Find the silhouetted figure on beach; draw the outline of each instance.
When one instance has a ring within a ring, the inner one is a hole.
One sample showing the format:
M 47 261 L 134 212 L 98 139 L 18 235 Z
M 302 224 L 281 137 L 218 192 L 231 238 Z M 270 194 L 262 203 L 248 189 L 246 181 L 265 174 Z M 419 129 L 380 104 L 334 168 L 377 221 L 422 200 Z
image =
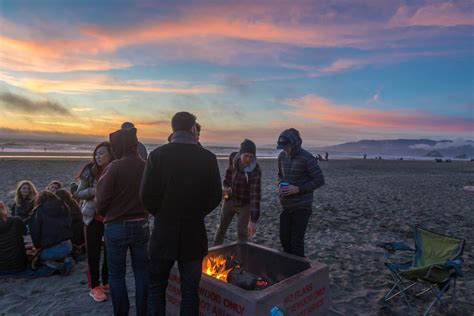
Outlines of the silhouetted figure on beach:
M 365 153 L 363 156 L 363 159 L 366 159 L 367 157 L 367 155 Z
M 220 175 L 216 155 L 196 144 L 196 117 L 189 112 L 178 112 L 173 116 L 171 124 L 173 129 L 169 144 L 158 147 L 150 153 L 143 176 L 140 192 L 141 199 L 146 208 L 154 217 L 154 226 L 149 246 L 150 252 L 150 278 L 149 305 L 151 315 L 166 315 L 166 292 L 170 271 L 177 260 L 180 277 L 182 298 L 180 309 L 181 315 L 199 315 L 199 298 L 198 291 L 202 273 L 202 260 L 207 254 L 208 244 L 204 217 L 218 206 L 222 197 L 222 191 Z
M 329 161 L 328 160 L 329 155 L 328 152 L 325 152 L 325 161 Z
M 137 132 L 135 128 L 119 130 L 109 135 L 110 143 L 116 159 L 107 166 L 100 177 L 96 187 L 96 194 L 95 199 L 97 212 L 104 217 L 105 237 L 109 275 L 110 292 L 115 315 L 128 315 L 130 305 L 126 283 L 127 257 L 127 251 L 130 255 L 135 283 L 135 306 L 137 315 L 147 315 L 148 289 L 149 276 L 148 253 L 149 231 L 148 214 L 139 197 L 140 185 L 146 162 L 139 156 L 137 147 L 138 145 Z
M 310 153 L 301 147 L 302 140 L 298 131 L 293 127 L 282 132 L 279 137 L 277 144 L 277 149 L 283 149 L 278 158 L 278 175 L 280 191 L 280 201 L 283 210 L 280 215 L 280 240 L 284 251 L 288 253 L 303 257 L 305 256 L 304 247 L 304 238 L 309 218 L 312 212 L 313 198 L 313 191 L 320 187 L 325 183 L 323 174 L 319 166 L 316 158 Z
M 139 155 L 142 159 L 146 161 L 147 159 L 148 153 L 145 145 L 142 143 L 138 141 L 138 151 Z M 135 128 L 134 124 L 130 122 L 125 122 L 121 124 L 121 129 L 129 130 Z

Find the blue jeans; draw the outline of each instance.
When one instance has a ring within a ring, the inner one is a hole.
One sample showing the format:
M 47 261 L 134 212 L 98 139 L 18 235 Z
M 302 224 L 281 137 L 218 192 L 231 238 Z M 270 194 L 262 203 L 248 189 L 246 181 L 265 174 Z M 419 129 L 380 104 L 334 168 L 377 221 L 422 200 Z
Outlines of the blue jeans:
M 202 259 L 184 262 L 178 260 L 178 267 L 180 275 L 181 291 L 182 298 L 180 308 L 180 315 L 185 316 L 195 316 L 199 315 L 199 297 L 198 293 L 202 272 Z M 175 260 L 167 260 L 156 258 L 151 258 L 150 273 L 150 315 L 157 316 L 166 316 L 166 292 L 170 271 L 174 264 Z
M 129 311 L 129 301 L 125 278 L 126 272 L 126 262 L 127 250 L 130 249 L 131 258 L 135 281 L 136 311 L 137 315 L 147 315 L 148 281 L 148 253 L 149 227 L 147 219 L 139 221 L 127 221 L 105 225 L 105 239 L 107 250 L 107 257 L 109 273 L 109 282 L 113 307 L 114 311 L 114 315 L 128 315 Z
M 70 240 L 66 240 L 68 241 L 64 241 L 59 244 L 46 249 L 42 250 L 40 254 L 40 258 L 41 262 L 60 260 L 64 259 L 69 256 L 72 250 L 72 245 Z

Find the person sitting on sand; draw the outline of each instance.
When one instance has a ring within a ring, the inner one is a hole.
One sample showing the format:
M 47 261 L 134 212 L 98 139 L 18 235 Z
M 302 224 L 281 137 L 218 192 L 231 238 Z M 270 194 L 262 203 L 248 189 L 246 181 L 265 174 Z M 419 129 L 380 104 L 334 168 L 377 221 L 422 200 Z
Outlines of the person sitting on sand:
M 37 190 L 35 186 L 31 181 L 27 180 L 21 180 L 16 187 L 14 201 L 10 208 L 13 216 L 17 216 L 21 218 L 29 226 L 29 221 L 32 215 L 35 200 L 38 194 Z
M 280 240 L 284 251 L 288 253 L 303 257 L 305 256 L 304 247 L 304 238 L 309 218 L 312 212 L 313 196 L 313 191 L 321 186 L 325 183 L 323 174 L 319 166 L 316 158 L 310 153 L 301 147 L 302 140 L 298 131 L 294 128 L 290 128 L 281 133 L 278 140 L 277 149 L 283 150 L 278 157 L 278 175 L 280 191 L 280 202 L 283 209 L 280 215 Z
M 53 194 L 56 193 L 57 190 L 63 187 L 63 183 L 61 181 L 57 180 L 53 180 L 46 186 L 45 190 L 48 191 L 52 192 Z
M 75 197 L 81 200 L 81 210 L 83 217 L 87 252 L 88 268 L 89 295 L 97 302 L 105 301 L 107 298 L 106 294 L 109 290 L 107 255 L 105 243 L 103 243 L 104 233 L 104 218 L 97 211 L 95 202 L 96 190 L 96 185 L 99 178 L 108 164 L 115 159 L 111 146 L 109 142 L 102 142 L 95 147 L 92 156 L 92 162 L 85 165 L 79 175 L 80 183 L 75 193 Z M 103 256 L 102 269 L 100 269 L 100 262 L 102 249 L 103 247 Z
M 261 186 L 261 180 L 262 176 L 261 169 L 257 162 L 256 155 L 256 145 L 250 140 L 246 139 L 241 143 L 239 152 L 232 153 L 229 158 L 229 165 L 226 171 L 224 182 L 224 199 L 221 212 L 220 223 L 215 236 L 214 245 L 219 245 L 223 243 L 226 232 L 235 214 L 238 215 L 237 229 L 238 233 L 238 240 L 245 243 L 248 239 L 248 236 L 252 237 L 256 230 L 256 224 L 260 214 Z
M 64 274 L 69 274 L 73 266 L 73 261 L 70 255 L 72 248 L 71 238 L 73 237 L 71 225 L 72 220 L 67 206 L 54 194 L 48 191 L 42 191 L 39 195 L 35 202 L 35 211 L 31 221 L 31 235 L 33 243 L 36 249 L 40 251 L 39 259 L 41 263 L 57 270 Z
M 137 315 L 147 315 L 148 283 L 149 278 L 148 271 L 148 253 L 149 229 L 148 219 L 149 215 L 139 198 L 140 185 L 146 162 L 138 155 L 138 148 L 137 129 L 131 129 L 121 129 L 109 135 L 110 143 L 116 159 L 106 167 L 97 184 L 95 201 L 97 212 L 104 217 L 105 229 L 105 240 L 107 247 L 107 258 L 109 270 L 109 280 L 112 303 L 115 315 L 128 315 L 130 305 L 125 277 L 127 268 L 126 259 L 129 250 L 131 259 L 135 282 L 135 305 Z
M 71 242 L 73 246 L 73 256 L 75 257 L 85 252 L 84 226 L 83 222 L 83 218 L 80 207 L 69 191 L 68 192 L 66 188 L 62 188 L 58 190 L 57 189 L 56 194 L 59 198 L 69 209 L 70 214 L 72 219 L 72 225 L 73 237 L 71 238 Z
M 26 227 L 22 219 L 16 216 L 10 216 L 10 212 L 4 202 L 0 200 L 0 275 L 7 275 L 23 271 L 27 266 L 27 259 L 23 236 L 26 232 Z

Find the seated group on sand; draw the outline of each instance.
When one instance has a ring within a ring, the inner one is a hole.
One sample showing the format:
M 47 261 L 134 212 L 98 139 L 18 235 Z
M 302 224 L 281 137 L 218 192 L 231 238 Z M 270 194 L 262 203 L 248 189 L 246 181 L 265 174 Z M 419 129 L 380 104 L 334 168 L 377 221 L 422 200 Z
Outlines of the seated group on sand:
M 92 159 L 79 173 L 77 186 L 71 186 L 72 194 L 63 188 L 60 182 L 54 181 L 39 195 L 32 181 L 23 181 L 18 184 L 14 201 L 10 208 L 0 202 L 0 275 L 14 275 L 33 268 L 43 267 L 68 275 L 76 261 L 87 251 L 89 294 L 96 301 L 105 301 L 109 295 L 116 315 L 129 314 L 129 301 L 125 279 L 127 249 L 130 253 L 135 281 L 135 304 L 138 315 L 164 315 L 166 308 L 166 289 L 171 268 L 177 260 L 181 281 L 181 313 L 188 315 L 199 315 L 198 289 L 201 277 L 202 261 L 207 254 L 208 244 L 204 218 L 222 202 L 220 222 L 214 240 L 215 245 L 222 244 L 233 217 L 237 215 L 238 239 L 244 242 L 256 232 L 260 213 L 262 171 L 257 160 L 255 143 L 247 139 L 241 143 L 239 151 L 231 154 L 222 183 L 216 156 L 201 146 L 199 141 L 200 127 L 192 113 L 178 111 L 171 120 L 172 133 L 168 139 L 169 143 L 155 149 L 148 156 L 145 147 L 137 139 L 137 131 L 132 123 L 123 123 L 121 129 L 109 135 L 109 142 L 98 143 L 93 152 Z M 304 257 L 304 237 L 309 218 L 312 212 L 313 191 L 324 184 L 324 177 L 315 157 L 301 147 L 302 141 L 298 130 L 291 128 L 282 132 L 277 141 L 277 148 L 283 150 L 278 157 L 278 176 L 279 196 L 282 209 L 280 216 L 280 240 L 284 252 Z M 151 214 L 154 222 L 151 237 L 148 222 Z M 32 244 L 23 236 L 31 236 Z

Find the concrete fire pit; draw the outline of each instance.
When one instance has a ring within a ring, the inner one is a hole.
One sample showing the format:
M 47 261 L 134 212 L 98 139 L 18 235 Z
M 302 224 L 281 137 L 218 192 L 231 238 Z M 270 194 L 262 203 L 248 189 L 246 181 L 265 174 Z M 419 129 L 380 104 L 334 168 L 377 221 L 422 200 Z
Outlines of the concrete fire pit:
M 266 247 L 251 243 L 235 243 L 209 248 L 209 255 L 236 256 L 242 261 L 242 268 L 253 274 L 272 279 L 277 283 L 265 289 L 252 291 L 242 289 L 232 284 L 216 279 L 205 274 L 202 275 L 199 292 L 200 298 L 200 315 L 219 315 L 228 316 L 247 315 L 252 316 L 269 315 L 272 308 L 277 306 L 290 315 L 325 315 L 328 311 L 328 300 L 329 270 L 325 264 L 291 255 Z M 181 296 L 179 275 L 176 264 L 171 271 L 167 293 L 167 315 L 179 315 L 179 305 Z

